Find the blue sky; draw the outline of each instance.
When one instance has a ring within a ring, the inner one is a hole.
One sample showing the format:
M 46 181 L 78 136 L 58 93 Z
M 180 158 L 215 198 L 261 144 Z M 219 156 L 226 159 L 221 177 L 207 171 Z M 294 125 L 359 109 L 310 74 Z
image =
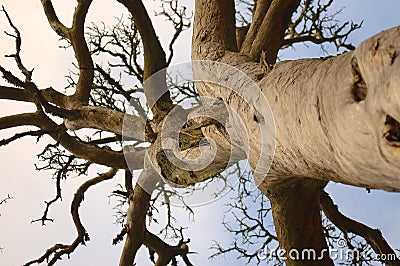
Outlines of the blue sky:
M 46 137 L 36 145 L 34 139 L 25 139 L 0 149 L 0 166 L 2 170 L 0 192 L 0 197 L 10 194 L 14 197 L 8 204 L 0 207 L 0 225 L 1 231 L 0 246 L 5 248 L 0 255 L 0 265 L 19 265 L 42 254 L 48 247 L 57 242 L 68 243 L 74 239 L 75 233 L 73 225 L 68 213 L 74 191 L 87 177 L 74 177 L 64 183 L 63 201 L 54 206 L 50 213 L 56 222 L 43 227 L 38 224 L 29 224 L 32 219 L 40 217 L 44 208 L 44 201 L 52 198 L 55 192 L 49 172 L 38 173 L 34 171 L 34 163 L 38 163 L 35 156 L 50 139 Z M 48 26 L 40 6 L 40 1 L 25 1 L 3 0 L 0 2 L 8 9 L 16 24 L 20 27 L 23 37 L 23 56 L 29 66 L 35 67 L 34 78 L 43 86 L 63 87 L 65 83 L 64 77 L 71 68 L 72 53 L 58 48 L 58 38 Z M 116 265 L 122 246 L 111 246 L 111 240 L 119 232 L 119 227 L 113 224 L 114 220 L 113 201 L 108 198 L 109 193 L 123 179 L 119 175 L 115 180 L 111 180 L 89 191 L 81 208 L 82 220 L 92 238 L 86 247 L 79 247 L 69 260 L 65 259 L 57 265 Z M 400 227 L 397 223 L 400 219 L 400 194 L 374 191 L 368 194 L 365 190 L 337 184 L 330 184 L 327 189 L 344 213 L 375 228 L 380 228 L 384 235 L 394 248 L 400 248 Z M 195 223 L 187 223 L 187 216 L 180 210 L 176 209 L 176 215 L 189 228 L 187 234 L 192 240 L 190 247 L 200 254 L 191 256 L 195 265 L 220 265 L 225 262 L 231 265 L 243 265 L 243 261 L 237 261 L 233 255 L 213 262 L 206 259 L 212 253 L 208 248 L 214 240 L 229 241 L 232 236 L 224 232 L 221 224 L 224 209 L 222 205 L 230 200 L 228 196 L 211 204 L 195 208 Z M 358 44 L 364 39 L 383 30 L 400 24 L 400 2 L 396 0 L 384 0 L 379 2 L 371 0 L 361 0 L 353 1 L 337 0 L 336 7 L 346 6 L 340 19 L 351 19 L 356 22 L 364 20 L 363 28 L 355 32 L 352 36 L 353 43 Z M 99 3 L 95 1 L 90 18 L 95 21 L 105 20 L 112 22 L 114 16 L 120 16 L 123 9 L 116 4 Z M 177 43 L 177 56 L 174 63 L 184 62 L 190 60 L 190 31 L 187 31 Z M 311 45 L 309 49 L 300 45 L 294 50 L 285 51 L 283 57 L 295 59 L 306 56 L 320 56 L 320 49 Z M 4 115 L 32 109 L 30 105 L 0 101 L 0 114 Z M 60 18 L 68 21 L 74 6 L 66 1 L 54 1 L 60 12 Z M 0 54 L 6 54 L 13 51 L 13 43 L 4 35 L 0 35 Z M 157 31 L 164 43 L 170 38 L 170 34 L 163 26 L 164 21 L 158 18 L 154 20 L 158 26 Z M 141 250 L 139 265 L 152 265 L 147 261 L 146 249 Z M 0 57 L 0 64 L 12 68 L 11 60 Z M 8 28 L 4 19 L 0 17 L 0 32 Z M 105 168 L 96 168 L 91 170 L 88 176 L 92 177 Z M 0 139 L 10 135 L 13 131 L 8 130 L 0 132 Z

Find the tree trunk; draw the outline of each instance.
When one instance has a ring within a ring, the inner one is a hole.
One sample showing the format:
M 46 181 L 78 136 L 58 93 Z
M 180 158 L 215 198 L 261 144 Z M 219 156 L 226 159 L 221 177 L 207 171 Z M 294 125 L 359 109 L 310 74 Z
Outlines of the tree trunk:
M 295 249 L 300 251 L 313 248 L 318 257 L 327 246 L 322 232 L 319 201 L 319 194 L 328 180 L 356 186 L 394 191 L 400 191 L 400 89 L 400 60 L 396 59 L 400 52 L 400 26 L 383 32 L 362 43 L 356 50 L 335 57 L 286 61 L 275 64 L 272 69 L 251 60 L 248 56 L 232 51 L 223 27 L 222 11 L 214 1 L 198 0 L 196 3 L 192 55 L 196 79 L 207 82 L 198 82 L 197 87 L 201 96 L 213 97 L 226 103 L 241 119 L 247 129 L 239 132 L 249 140 L 248 159 L 259 188 L 271 201 L 275 226 L 281 247 L 288 251 Z M 263 132 L 273 132 L 274 125 L 276 136 L 275 156 L 268 173 L 269 157 L 264 156 L 274 143 L 263 137 Z M 322 261 L 304 261 L 304 265 L 333 265 L 325 253 Z M 258 86 L 253 86 L 241 77 L 244 72 Z M 298 261 L 288 259 L 288 265 L 300 265 Z M 234 129 L 237 122 L 231 119 L 229 127 Z M 263 96 L 271 109 L 261 104 Z M 199 62 L 195 60 L 211 60 L 215 63 Z M 274 124 L 269 118 L 271 110 L 274 120 Z
M 394 191 L 400 191 L 400 123 L 400 89 L 399 91 L 400 63 L 396 56 L 400 53 L 400 26 L 380 34 L 364 42 L 353 52 L 348 52 L 335 57 L 316 59 L 307 59 L 280 62 L 260 80 L 256 78 L 263 74 L 260 64 L 252 62 L 242 55 L 228 51 L 219 61 L 235 67 L 237 72 L 242 71 L 255 81 L 269 104 L 273 115 L 276 129 L 276 147 L 274 159 L 271 169 L 260 188 L 265 191 L 271 181 L 298 176 L 338 182 L 356 186 Z M 257 114 L 268 118 L 269 109 L 255 104 L 249 108 L 243 108 L 245 94 L 260 94 L 252 87 L 250 93 L 247 88 L 228 88 L 211 84 L 198 84 L 199 94 L 222 100 L 243 119 L 250 142 L 249 160 L 252 167 L 256 167 L 262 150 L 271 143 L 261 143 L 261 130 L 252 130 L 262 124 L 256 119 L 248 119 Z M 203 79 L 218 81 L 230 80 L 228 84 L 240 84 L 239 75 L 232 70 L 218 71 L 218 77 L 209 77 L 217 73 L 212 64 L 203 64 L 195 69 L 197 76 Z M 203 49 L 194 54 L 194 60 L 210 55 L 201 53 Z M 211 47 L 205 51 L 212 51 Z M 265 124 L 264 127 L 273 127 Z
M 308 179 L 298 178 L 276 184 L 273 191 L 269 190 L 268 196 L 270 200 L 273 214 L 275 227 L 279 241 L 280 251 L 280 255 L 285 259 L 286 265 L 305 265 L 309 266 L 314 265 L 334 265 L 329 256 L 329 250 L 324 235 L 321 217 L 320 206 L 320 194 L 326 183 Z

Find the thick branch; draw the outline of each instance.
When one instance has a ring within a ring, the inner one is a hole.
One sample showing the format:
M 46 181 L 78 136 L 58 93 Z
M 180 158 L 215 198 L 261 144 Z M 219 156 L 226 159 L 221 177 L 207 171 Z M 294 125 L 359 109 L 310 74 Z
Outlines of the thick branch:
M 84 25 L 87 14 L 90 6 L 92 2 L 92 0 L 79 0 L 73 16 L 73 30 L 79 30 L 81 33 L 84 29 Z
M 321 225 L 319 194 L 327 181 L 334 181 L 357 186 L 400 191 L 400 122 L 400 93 L 399 89 L 400 61 L 398 56 L 400 53 L 400 27 L 396 27 L 364 41 L 354 52 L 349 52 L 335 57 L 315 59 L 307 59 L 279 62 L 264 78 L 259 76 L 260 65 L 251 62 L 241 54 L 226 52 L 221 61 L 228 64 L 220 67 L 217 63 L 200 63 L 194 67 L 196 79 L 204 81 L 196 83 L 200 95 L 221 99 L 240 115 L 247 129 L 241 136 L 249 138 L 249 147 L 248 160 L 255 174 L 268 160 L 260 160 L 263 151 L 267 151 L 271 142 L 261 140 L 263 136 L 257 128 L 271 129 L 275 122 L 276 132 L 276 144 L 273 164 L 257 182 L 261 191 L 268 196 L 272 204 L 274 220 L 279 241 L 286 250 L 293 248 L 301 250 L 312 248 L 320 255 L 322 250 L 327 249 Z M 266 118 L 270 116 L 269 109 L 262 110 L 261 100 L 265 97 L 272 112 L 275 121 L 269 124 L 257 118 L 257 113 Z M 238 77 L 244 72 L 258 85 L 253 87 Z M 242 99 L 247 95 L 257 95 L 253 103 Z M 196 53 L 198 59 L 207 59 L 207 53 Z M 325 258 L 327 266 L 332 264 L 329 258 Z M 246 104 L 251 106 L 247 109 L 243 108 Z M 194 52 L 198 43 L 194 42 Z M 229 86 L 223 81 L 230 81 Z M 229 65 L 236 67 L 230 70 Z M 304 265 L 312 265 L 304 261 Z
M 241 49 L 244 41 L 249 29 L 249 28 L 248 24 L 247 26 L 237 27 L 236 30 L 236 38 L 237 46 L 239 50 Z
M 147 167 L 141 173 L 138 179 L 138 181 L 133 191 L 131 191 L 129 199 L 129 207 L 127 213 L 127 219 L 126 223 L 127 233 L 126 239 L 119 264 L 121 266 L 129 266 L 133 265 L 137 251 L 142 246 L 146 232 L 146 217 L 149 206 L 150 206 L 151 194 L 155 187 L 160 177 L 152 169 Z
M 167 266 L 171 261 L 171 260 L 177 256 L 182 256 L 186 265 L 189 266 L 193 266 L 187 257 L 189 250 L 186 243 L 182 242 L 175 246 L 171 246 L 160 239 L 160 238 L 148 231 L 146 231 L 143 244 L 147 246 L 150 249 L 158 254 L 158 258 L 154 266 Z
M 53 131 L 60 126 L 41 113 L 27 113 L 25 114 L 19 114 L 0 118 L 0 130 L 20 126 L 29 126 L 29 125 L 38 127 L 47 133 L 66 149 L 77 157 L 95 163 L 112 167 L 119 169 L 128 169 L 125 159 L 126 157 L 129 161 L 131 169 L 143 169 L 143 160 L 146 149 L 134 151 L 124 153 L 95 147 L 84 143 L 72 137 L 66 131 Z
M 62 37 L 70 41 L 74 51 L 75 56 L 77 60 L 79 69 L 79 78 L 76 87 L 76 93 L 71 97 L 67 103 L 68 107 L 71 108 L 75 106 L 87 105 L 89 98 L 94 76 L 94 68 L 91 56 L 84 34 L 84 24 L 86 16 L 92 0 L 86 0 L 78 1 L 78 3 L 74 13 L 73 24 L 71 28 L 68 28 L 59 21 L 53 6 L 51 0 L 41 0 L 46 16 L 51 26 L 56 33 Z
M 55 32 L 59 35 L 64 38 L 69 39 L 70 29 L 68 28 L 60 22 L 55 11 L 51 0 L 41 0 L 45 13 L 50 25 Z
M 251 52 L 251 48 L 254 41 L 260 29 L 262 23 L 272 2 L 272 0 L 265 0 L 263 1 L 257 1 L 250 26 L 246 36 L 241 47 L 241 52 L 245 54 L 249 54 Z
M 71 130 L 77 130 L 83 128 L 92 128 L 110 132 L 127 137 L 144 141 L 145 123 L 143 118 L 133 115 L 126 114 L 118 111 L 99 107 L 85 106 L 73 109 L 74 117 L 69 119 L 65 120 L 66 127 Z
M 77 130 L 83 128 L 92 128 L 110 132 L 139 140 L 144 140 L 144 133 L 145 129 L 144 118 L 139 117 L 134 115 L 126 114 L 116 111 L 100 107 L 86 106 L 82 106 L 74 109 L 68 112 L 68 118 L 64 121 L 67 128 L 71 130 Z M 10 87 L 0 86 L 0 99 L 4 99 L 28 102 L 35 102 L 35 95 L 27 90 Z M 58 92 L 51 88 L 40 90 L 40 94 L 42 95 L 44 100 L 53 103 L 62 108 L 65 108 L 64 101 L 66 96 L 63 94 Z
M 221 13 L 221 19 L 222 25 L 219 26 L 221 26 L 223 31 L 224 31 L 223 39 L 224 43 L 226 49 L 230 51 L 238 51 L 236 39 L 236 24 L 235 13 L 236 13 L 234 0 L 218 0 L 216 1 L 218 9 Z
M 328 248 L 323 231 L 320 210 L 320 195 L 326 183 L 315 180 L 300 178 L 294 178 L 290 180 L 282 180 L 270 186 L 266 195 L 270 198 L 275 227 L 280 247 L 288 252 L 292 250 L 296 250 L 303 255 L 305 250 L 312 249 L 315 253 L 306 257 L 299 257 L 299 260 L 294 259 L 289 254 L 285 254 L 286 259 L 286 265 L 305 265 L 309 266 L 328 265 L 334 265 L 328 253 Z
M 262 52 L 266 53 L 265 54 L 267 64 L 274 64 L 276 60 L 278 52 L 280 48 L 285 35 L 285 32 L 291 20 L 292 15 L 300 4 L 300 0 L 273 0 L 256 34 L 250 50 L 247 54 L 253 59 L 259 60 Z
M 118 2 L 122 3 L 130 12 L 134 21 L 135 25 L 139 31 L 144 47 L 144 64 L 145 62 L 143 78 L 145 80 L 153 74 L 167 66 L 166 65 L 166 59 L 165 53 L 157 36 L 154 28 L 147 11 L 142 1 L 140 0 L 118 0 Z
M 38 116 L 36 113 L 25 113 L 21 114 L 18 114 L 9 116 L 1 117 L 0 120 L 0 130 L 21 126 L 33 125 L 33 121 L 37 120 Z
M 169 181 L 178 185 L 189 186 L 211 178 L 217 175 L 238 161 L 246 158 L 246 153 L 242 150 L 243 142 L 247 139 L 240 136 L 240 140 L 235 138 L 235 134 L 229 134 L 220 128 L 234 128 L 234 125 L 230 124 L 228 111 L 224 104 L 211 104 L 205 102 L 195 109 L 183 110 L 177 111 L 177 107 L 163 124 L 163 131 L 159 134 L 152 146 L 148 148 L 148 155 L 158 173 L 162 174 Z M 184 128 L 176 128 L 176 124 L 180 124 L 179 120 L 189 121 Z M 206 142 L 200 145 L 200 142 L 205 136 L 213 140 L 213 144 Z M 212 158 L 211 162 L 208 161 Z
M 400 43 L 398 38 L 400 27 L 395 27 L 365 41 L 354 51 L 330 58 L 306 59 L 280 62 L 258 82 L 260 64 L 250 62 L 242 55 L 230 53 L 221 60 L 244 72 L 259 85 L 252 88 L 241 86 L 236 91 L 243 96 L 250 90 L 253 96 L 261 91 L 263 95 L 256 98 L 267 100 L 272 112 L 276 129 L 276 145 L 273 163 L 261 189 L 267 191 L 269 182 L 287 177 L 298 176 L 329 180 L 362 187 L 377 188 L 393 191 L 400 191 L 400 157 L 399 148 L 400 94 L 398 88 L 400 68 Z M 218 98 L 225 102 L 243 118 L 248 132 L 250 153 L 249 161 L 254 170 L 259 162 L 259 156 L 262 150 L 268 150 L 268 142 L 262 141 L 262 135 L 253 129 L 259 127 L 269 127 L 251 119 L 254 115 L 252 110 L 242 110 L 243 102 L 242 97 L 232 97 L 232 90 L 210 85 L 204 88 L 198 86 L 199 93 L 203 96 Z M 224 66 L 220 73 L 213 67 L 196 70 L 198 75 L 220 82 L 227 80 L 236 86 L 239 81 L 234 79 L 242 72 Z M 251 108 L 268 117 L 269 110 L 262 111 L 260 104 L 254 104 Z
M 77 140 L 69 135 L 65 132 L 59 134 L 51 133 L 50 135 L 57 141 L 66 149 L 77 157 L 86 160 L 90 162 L 108 166 L 117 168 L 118 169 L 128 169 L 125 160 L 125 155 L 121 152 L 117 152 L 103 148 L 99 148 L 85 144 Z M 131 152 L 128 156 L 132 166 L 130 167 L 135 167 L 140 170 L 143 166 L 143 158 L 145 153 L 145 149 L 140 151 Z
M 85 39 L 84 26 L 85 19 L 87 15 L 90 6 L 93 0 L 79 0 L 74 14 L 73 23 L 71 30 L 70 40 L 78 63 L 79 69 L 79 77 L 78 81 L 76 85 L 76 91 L 71 100 L 72 106 L 81 105 L 87 105 L 89 100 L 90 92 L 92 86 L 94 75 L 94 66 L 93 62 L 87 43 Z
M 144 81 L 154 74 L 161 70 L 164 71 L 160 74 L 160 78 L 153 79 L 149 82 L 144 83 L 145 93 L 148 104 L 154 108 L 153 111 L 157 116 L 158 111 L 167 112 L 171 109 L 172 105 L 169 92 L 165 83 L 165 70 L 162 70 L 167 66 L 165 53 L 157 36 L 154 28 L 146 9 L 141 0 L 116 0 L 123 4 L 130 12 L 134 21 L 135 25 L 138 29 L 142 39 L 144 48 L 144 68 L 143 79 Z
M 321 201 L 321 207 L 326 216 L 334 225 L 338 227 L 341 231 L 349 233 L 353 233 L 360 236 L 364 238 L 377 254 L 383 254 L 386 259 L 392 255 L 395 259 L 383 261 L 388 265 L 399 265 L 400 261 L 397 257 L 395 252 L 389 245 L 383 237 L 381 232 L 377 229 L 373 229 L 361 223 L 347 217 L 340 212 L 338 208 L 334 203 L 328 193 L 323 192 L 320 199 Z
M 31 92 L 27 90 L 11 87 L 4 86 L 0 86 L 0 99 L 4 99 L 11 100 L 29 102 L 35 102 L 35 95 Z M 47 88 L 42 90 L 41 88 L 40 93 L 47 102 L 52 103 L 62 108 L 66 108 L 65 102 L 68 100 L 66 95 L 57 91 L 52 88 Z
M 203 59 L 216 60 L 222 57 L 226 51 L 237 51 L 236 35 L 235 28 L 235 15 L 234 0 L 221 0 L 217 1 L 211 0 L 199 0 L 195 2 L 195 15 L 192 51 L 192 59 Z

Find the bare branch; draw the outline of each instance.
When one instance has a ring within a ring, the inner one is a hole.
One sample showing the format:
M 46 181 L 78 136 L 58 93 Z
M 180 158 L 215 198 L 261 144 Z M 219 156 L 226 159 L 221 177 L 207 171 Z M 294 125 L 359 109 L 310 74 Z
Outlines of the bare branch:
M 126 170 L 125 173 L 125 179 L 124 177 L 125 183 L 125 188 L 128 193 L 129 193 L 134 190 L 133 189 L 132 178 L 133 178 L 132 173 L 130 170 Z
M 175 32 L 169 44 L 169 51 L 170 53 L 168 57 L 167 64 L 168 66 L 171 62 L 174 54 L 174 50 L 173 48 L 174 44 L 182 32 L 190 27 L 191 23 L 190 19 L 191 17 L 186 14 L 186 6 L 178 7 L 178 0 L 163 0 L 161 4 L 162 10 L 161 12 L 155 15 L 162 15 L 166 17 L 168 21 L 172 22 L 173 26 L 174 26 Z
M 31 125 L 38 119 L 38 115 L 35 113 L 24 113 L 22 114 L 18 114 L 9 116 L 1 117 L 0 118 L 0 130 L 21 126 Z
M 79 0 L 73 16 L 73 30 L 78 30 L 78 31 L 83 33 L 85 20 L 90 6 L 92 2 L 92 0 Z
M 320 195 L 321 199 L 321 207 L 323 211 L 329 220 L 342 231 L 348 233 L 353 233 L 358 235 L 364 238 L 367 242 L 374 250 L 378 254 L 384 254 L 386 259 L 388 255 L 392 255 L 397 259 L 393 260 L 389 260 L 383 261 L 389 265 L 400 265 L 400 260 L 398 259 L 396 254 L 383 237 L 381 232 L 377 229 L 373 229 L 361 223 L 351 219 L 343 215 L 338 209 L 331 198 L 328 193 L 324 192 Z
M 139 31 L 144 47 L 144 69 L 143 80 L 145 80 L 153 74 L 167 66 L 166 65 L 165 53 L 157 36 L 154 28 L 147 11 L 141 0 L 116 0 L 127 8 L 131 14 L 134 21 L 135 25 Z
M 123 89 L 123 87 L 118 81 L 111 77 L 111 74 L 105 71 L 101 66 L 97 65 L 95 70 L 99 72 L 106 81 L 111 85 L 117 89 L 117 91 L 123 95 L 127 101 L 130 101 L 132 97 L 131 97 L 130 93 Z M 111 54 L 114 56 L 120 56 L 126 65 L 127 63 L 128 65 L 126 57 L 122 54 L 121 55 L 117 54 Z M 141 117 L 145 117 L 145 113 L 143 111 L 143 116 Z
M 0 130 L 20 126 L 29 126 L 29 125 L 38 127 L 47 133 L 55 140 L 65 148 L 77 157 L 95 163 L 112 167 L 119 169 L 128 169 L 125 160 L 125 155 L 121 152 L 116 152 L 111 150 L 99 148 L 86 144 L 72 137 L 66 131 L 59 132 L 51 131 L 55 128 L 59 128 L 59 125 L 46 116 L 40 113 L 28 113 L 24 114 L 19 114 L 0 118 Z M 145 152 L 145 149 L 136 151 L 127 152 L 126 155 L 130 162 L 130 166 L 133 168 L 142 169 L 143 165 L 143 160 Z
M 282 48 L 285 48 L 299 42 L 311 42 L 316 44 L 331 43 L 335 45 L 338 51 L 340 47 L 350 50 L 354 50 L 355 48 L 352 44 L 347 41 L 350 34 L 361 27 L 362 23 L 355 23 L 351 21 L 344 22 L 342 25 L 337 22 L 336 16 L 341 13 L 342 9 L 340 9 L 330 14 L 328 12 L 334 2 L 331 0 L 324 3 L 320 1 L 306 0 L 301 4 L 301 8 L 294 16 L 287 30 L 285 38 L 282 43 Z
M 92 128 L 110 132 L 143 141 L 145 138 L 144 134 L 145 124 L 144 118 L 133 115 L 127 114 L 117 111 L 100 107 L 85 106 L 73 109 L 74 117 L 65 120 L 65 124 L 69 130 L 77 130 L 83 128 Z
M 60 22 L 55 11 L 51 0 L 41 0 L 42 5 L 49 23 L 52 28 L 57 34 L 63 38 L 69 39 L 70 35 L 70 29 L 68 28 Z
M 13 199 L 13 197 L 11 197 L 8 193 L 7 197 L 0 200 L 0 205 L 3 204 L 7 203 L 8 200 Z
M 75 157 L 74 156 L 70 156 L 68 160 L 62 168 L 57 171 L 56 178 L 56 196 L 51 200 L 47 202 L 45 202 L 46 206 L 46 207 L 41 218 L 34 220 L 31 221 L 31 223 L 41 221 L 43 226 L 45 225 L 46 221 L 51 221 L 52 223 L 55 219 L 48 218 L 48 212 L 50 208 L 51 204 L 52 205 L 60 199 L 61 200 L 62 200 L 61 191 L 61 179 L 66 176 L 66 173 L 68 168 L 71 164 L 73 161 Z
M 86 16 L 92 0 L 84 0 L 78 1 L 78 3 L 74 13 L 73 24 L 71 28 L 65 27 L 58 19 L 53 6 L 51 0 L 41 0 L 44 10 L 50 24 L 54 31 L 62 37 L 70 41 L 74 51 L 78 64 L 80 73 L 78 82 L 76 86 L 76 93 L 71 97 L 67 103 L 69 107 L 87 105 L 89 100 L 90 90 L 92 86 L 94 74 L 94 67 L 90 52 L 84 36 L 84 24 Z
M 88 106 L 76 108 L 70 111 L 63 108 L 59 109 L 47 104 L 47 99 L 51 101 L 63 105 L 62 99 L 57 97 L 58 95 L 65 96 L 51 88 L 38 91 L 44 97 L 42 102 L 45 108 L 50 108 L 53 114 L 66 118 L 65 123 L 66 127 L 71 130 L 77 130 L 83 128 L 94 128 L 115 133 L 122 136 L 124 123 L 125 136 L 139 140 L 144 140 L 144 130 L 145 128 L 144 119 L 140 117 L 100 107 L 94 107 Z M 0 86 L 0 99 L 6 99 L 30 102 L 35 102 L 35 96 L 29 91 L 10 87 Z
M 31 265 L 36 263 L 40 263 L 46 260 L 49 260 L 48 265 L 53 265 L 65 255 L 70 256 L 80 244 L 85 245 L 86 241 L 90 240 L 89 236 L 86 230 L 82 224 L 79 213 L 79 209 L 80 205 L 84 199 L 84 195 L 87 190 L 91 187 L 97 184 L 110 179 L 114 177 L 117 172 L 117 169 L 110 169 L 109 171 L 96 177 L 89 180 L 84 183 L 79 187 L 74 196 L 73 200 L 71 204 L 71 214 L 78 234 L 76 238 L 70 245 L 60 244 L 56 244 L 51 248 L 47 250 L 45 254 L 41 257 L 35 260 L 29 262 L 24 265 L 26 266 Z
M 9 71 L 5 69 L 1 66 L 0 67 L 0 71 L 2 74 L 4 79 L 9 83 L 15 86 L 20 88 L 24 87 L 25 83 L 18 78 Z
M 117 245 L 119 242 L 123 241 L 124 236 L 126 235 L 128 231 L 127 227 L 123 227 L 120 233 L 113 239 L 112 243 L 113 245 Z
M 50 132 L 41 130 L 37 130 L 35 131 L 25 131 L 27 132 L 18 133 L 11 137 L 6 139 L 0 140 L 0 147 L 3 146 L 7 145 L 12 142 L 16 140 L 20 139 L 26 136 L 35 136 L 39 138 L 45 134 L 47 134 Z M 59 131 L 63 129 L 63 127 L 61 128 L 55 128 L 54 131 Z
M 166 266 L 177 256 L 181 256 L 187 266 L 194 266 L 188 259 L 187 255 L 190 254 L 189 249 L 187 245 L 190 241 L 190 239 L 186 241 L 182 239 L 177 245 L 173 246 L 166 243 L 158 237 L 147 230 L 144 239 L 144 244 L 151 250 L 157 253 L 158 255 L 157 261 L 155 262 L 155 266 Z
M 132 18 L 125 20 L 121 18 L 109 30 L 104 25 L 100 27 L 96 25 L 92 25 L 89 29 L 88 35 L 89 37 L 89 42 L 92 46 L 91 49 L 93 54 L 98 54 L 103 53 L 107 54 L 113 58 L 118 58 L 121 62 L 120 64 L 110 63 L 107 64 L 111 67 L 119 67 L 126 70 L 123 71 L 130 75 L 134 75 L 138 81 L 143 81 L 143 69 L 142 62 L 139 62 L 143 55 L 142 54 L 143 48 L 141 38 Z
M 7 57 L 14 57 L 18 67 L 22 73 L 25 77 L 25 82 L 31 81 L 32 74 L 33 70 L 29 71 L 23 64 L 20 56 L 21 48 L 22 41 L 20 32 L 17 28 L 13 23 L 10 17 L 4 7 L 3 5 L 2 7 L 2 11 L 4 12 L 9 24 L 13 29 L 15 33 L 15 35 L 9 34 L 6 32 L 6 34 L 15 38 L 16 47 L 16 51 L 15 54 L 9 55 Z

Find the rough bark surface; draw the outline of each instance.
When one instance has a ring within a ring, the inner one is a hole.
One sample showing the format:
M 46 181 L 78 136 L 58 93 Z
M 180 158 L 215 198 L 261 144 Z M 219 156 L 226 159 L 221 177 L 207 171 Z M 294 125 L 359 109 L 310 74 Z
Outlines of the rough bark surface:
M 275 184 L 274 188 L 266 193 L 271 200 L 275 228 L 279 242 L 280 248 L 286 252 L 282 255 L 286 258 L 285 262 L 287 266 L 294 265 L 334 265 L 329 256 L 329 249 L 325 240 L 320 213 L 320 195 L 323 188 L 326 184 L 325 182 L 316 182 L 313 180 L 307 180 L 301 178 L 299 179 L 285 180 L 279 184 Z
M 263 66 L 252 61 L 254 53 L 250 52 L 250 58 L 245 55 L 224 50 L 224 33 L 218 32 L 209 39 L 206 30 L 218 25 L 213 19 L 218 17 L 219 10 L 206 1 L 197 1 L 192 54 L 194 60 L 214 60 L 233 66 L 245 73 L 255 81 L 268 101 L 274 117 L 276 129 L 276 147 L 274 159 L 270 172 L 263 177 L 255 176 L 260 189 L 271 201 L 275 226 L 280 245 L 287 250 L 295 249 L 301 252 L 313 247 L 317 253 L 328 248 L 322 231 L 319 204 L 319 196 L 326 182 L 333 181 L 362 187 L 383 189 L 391 191 L 400 191 L 400 153 L 397 137 L 399 114 L 399 79 L 400 64 L 396 57 L 400 53 L 399 27 L 383 32 L 364 42 L 353 52 L 349 52 L 335 57 L 281 62 L 266 70 Z M 254 130 L 261 119 L 251 119 L 259 115 L 268 117 L 267 109 L 263 110 L 255 100 L 253 108 L 244 108 L 243 96 L 245 92 L 245 88 L 238 94 L 233 94 L 231 89 L 225 87 L 198 83 L 198 90 L 201 95 L 220 99 L 239 114 L 245 123 L 250 144 L 248 155 L 248 159 L 253 170 L 257 169 L 262 151 L 271 143 L 262 143 L 261 130 Z M 324 261 L 302 262 L 287 260 L 288 265 L 333 265 L 329 257 L 325 256 Z M 198 76 L 216 75 L 213 69 L 204 65 L 194 70 Z M 220 80 L 234 79 L 235 71 L 217 72 Z M 272 124 L 263 124 L 264 127 L 272 127 Z M 208 12 L 207 16 L 203 14 L 204 10 Z M 242 51 L 248 48 L 243 46 Z
M 270 72 L 258 81 L 257 77 L 263 73 L 260 65 L 239 54 L 228 53 L 219 60 L 234 66 L 256 80 L 262 92 L 268 101 L 274 117 L 276 129 L 276 149 L 273 166 L 265 182 L 269 183 L 276 179 L 298 176 L 334 181 L 362 187 L 382 189 L 392 191 L 399 191 L 400 183 L 400 157 L 398 143 L 388 135 L 395 135 L 395 128 L 399 120 L 399 92 L 398 88 L 400 63 L 396 58 L 400 50 L 399 37 L 400 26 L 379 34 L 364 42 L 353 52 L 348 52 L 336 57 L 316 59 L 304 59 L 277 63 Z M 251 110 L 247 109 L 243 111 L 241 107 L 242 99 L 232 96 L 229 89 L 209 85 L 207 89 L 198 89 L 202 95 L 221 99 L 242 116 L 248 128 L 257 121 L 245 118 L 252 117 Z M 259 144 L 260 137 L 257 132 L 249 130 L 251 150 L 256 149 L 252 154 L 260 154 L 261 145 L 252 145 L 253 142 Z M 254 168 L 258 159 L 257 155 L 249 158 Z M 224 73 L 225 77 L 218 77 L 222 80 L 229 77 L 230 73 Z M 193 56 L 200 59 L 203 55 L 198 53 Z
M 19 33 L 3 9 L 16 33 L 17 53 L 13 56 L 26 81 L 21 80 L 0 66 L 4 79 L 15 87 L 0 86 L 0 99 L 34 103 L 38 110 L 34 113 L 20 114 L 0 118 L 0 129 L 34 125 L 41 130 L 20 135 L 1 141 L 0 146 L 26 135 L 37 136 L 47 134 L 77 158 L 112 167 L 109 178 L 119 169 L 133 170 L 143 169 L 135 188 L 128 189 L 129 201 L 126 227 L 120 237 L 127 236 L 119 266 L 132 266 L 139 247 L 144 245 L 159 255 L 156 265 L 166 265 L 177 256 L 181 256 L 187 265 L 191 265 L 187 257 L 188 249 L 184 241 L 178 246 L 168 245 L 146 229 L 146 217 L 152 193 L 161 176 L 175 185 L 188 186 L 210 179 L 240 160 L 248 159 L 259 188 L 270 199 L 277 235 L 281 248 L 301 252 L 313 249 L 319 260 L 297 261 L 289 257 L 286 265 L 334 265 L 324 250 L 328 248 L 322 228 L 320 209 L 322 192 L 326 184 L 331 181 L 367 188 L 400 191 L 400 59 L 400 26 L 385 31 L 365 41 L 356 50 L 333 57 L 275 62 L 293 13 L 300 4 L 299 0 L 283 0 L 257 1 L 251 25 L 240 28 L 235 28 L 235 0 L 196 0 L 192 50 L 193 67 L 199 95 L 219 100 L 187 111 L 172 103 L 165 79 L 166 56 L 144 5 L 141 0 L 118 0 L 130 13 L 143 42 L 144 62 L 142 83 L 147 101 L 154 115 L 150 123 L 143 118 L 100 107 L 88 106 L 94 79 L 94 66 L 84 32 L 86 18 L 92 0 L 79 0 L 75 9 L 72 26 L 68 28 L 59 20 L 50 0 L 41 0 L 45 14 L 51 27 L 60 37 L 68 39 L 74 51 L 79 70 L 79 77 L 74 95 L 67 96 L 51 88 L 39 89 L 32 80 L 32 71 L 25 69 L 20 57 L 21 42 Z M 96 146 L 67 132 L 90 128 L 114 133 L 117 140 L 122 137 L 149 142 L 149 148 L 128 148 L 117 152 L 106 146 Z M 377 232 L 372 232 L 371 242 L 376 250 L 389 250 L 382 241 L 375 241 Z M 65 121 L 60 125 L 54 122 L 50 115 L 58 116 Z M 191 122 L 178 129 L 180 119 Z M 55 250 L 49 250 L 41 259 L 47 259 Z M 331 217 L 343 220 L 341 216 L 333 212 Z M 207 145 L 199 145 L 207 137 Z M 157 71 L 158 78 L 150 79 Z M 76 214 L 76 223 L 81 224 Z

